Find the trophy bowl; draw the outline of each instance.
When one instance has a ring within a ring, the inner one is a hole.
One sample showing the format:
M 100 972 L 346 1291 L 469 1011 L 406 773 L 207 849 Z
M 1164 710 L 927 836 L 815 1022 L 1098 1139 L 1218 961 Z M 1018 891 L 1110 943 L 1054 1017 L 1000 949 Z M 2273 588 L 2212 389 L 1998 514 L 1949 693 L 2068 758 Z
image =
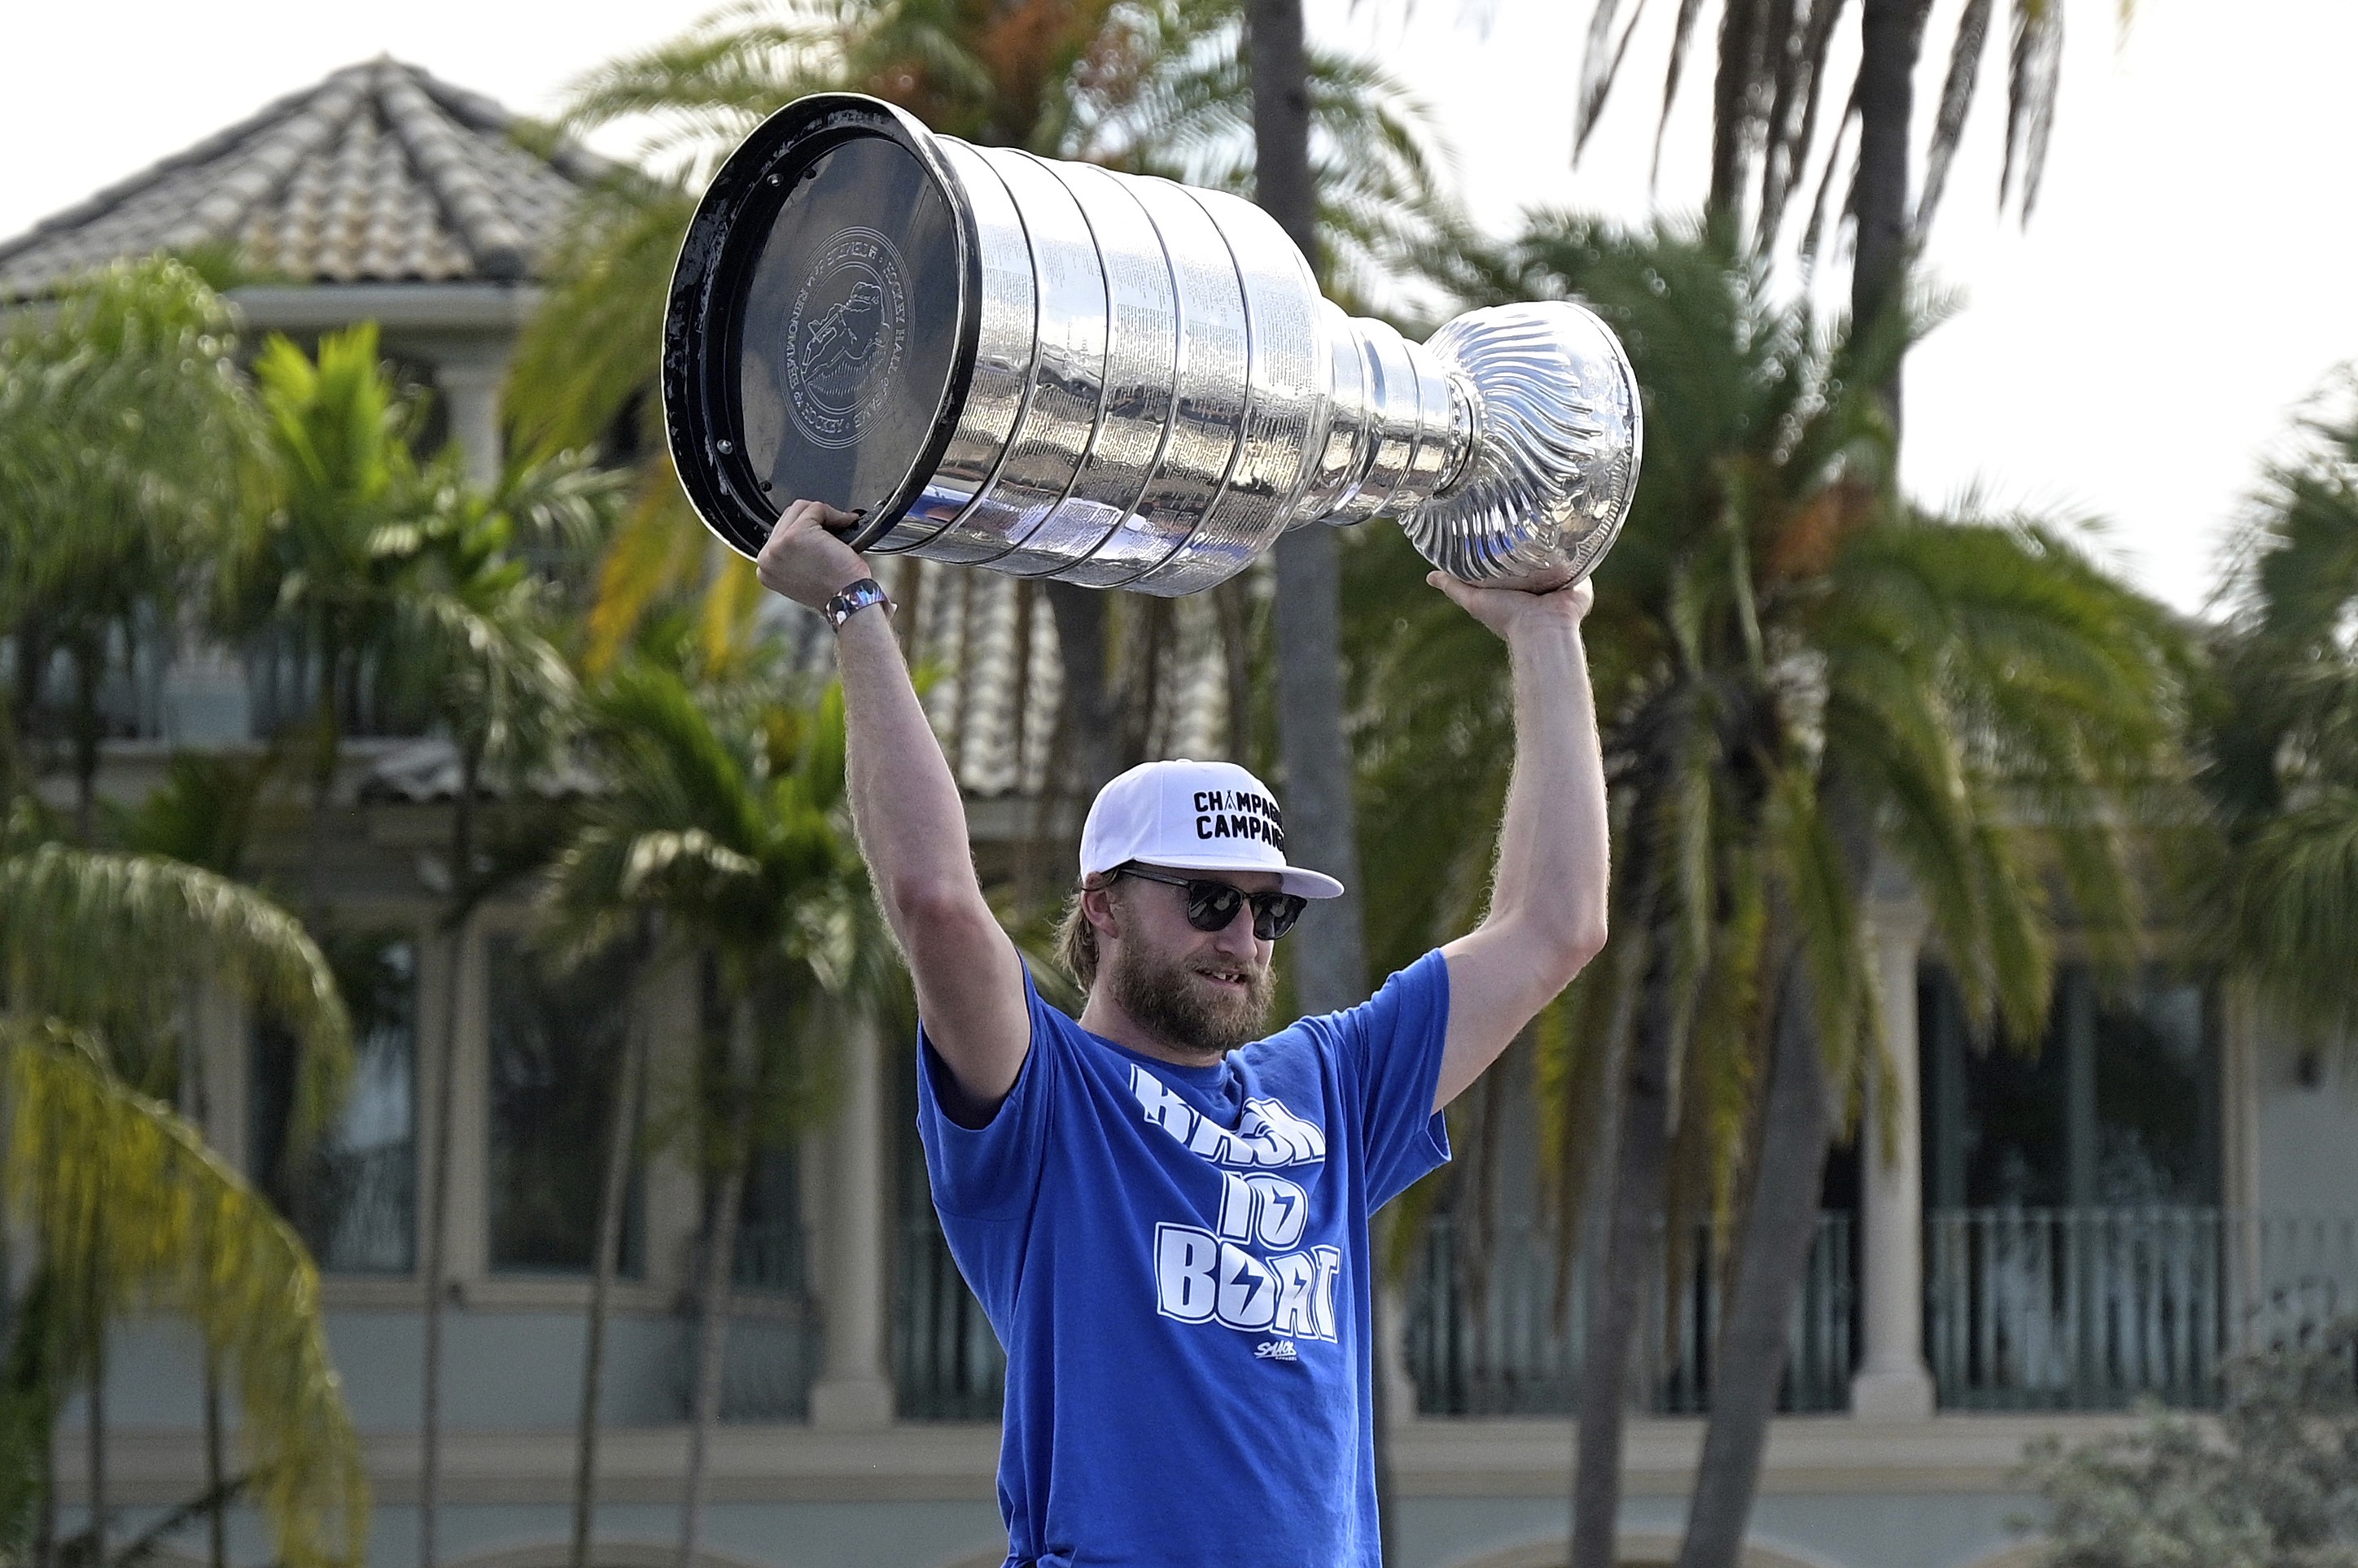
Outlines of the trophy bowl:
M 1234 576 L 1291 527 L 1391 516 L 1433 565 L 1470 582 L 1544 589 L 1585 577 L 1618 534 L 1635 488 L 1642 443 L 1639 394 L 1622 347 L 1593 312 L 1564 300 L 1493 308 L 1459 316 L 1422 345 L 1323 299 L 1302 253 L 1261 210 L 1229 194 L 939 136 L 890 103 L 831 92 L 798 99 L 761 124 L 720 168 L 692 220 L 674 276 L 665 324 L 662 384 L 668 443 L 685 489 L 708 527 L 733 550 L 755 556 L 787 502 L 816 498 L 859 517 L 847 536 L 856 547 L 1163 595 L 1196 592 Z

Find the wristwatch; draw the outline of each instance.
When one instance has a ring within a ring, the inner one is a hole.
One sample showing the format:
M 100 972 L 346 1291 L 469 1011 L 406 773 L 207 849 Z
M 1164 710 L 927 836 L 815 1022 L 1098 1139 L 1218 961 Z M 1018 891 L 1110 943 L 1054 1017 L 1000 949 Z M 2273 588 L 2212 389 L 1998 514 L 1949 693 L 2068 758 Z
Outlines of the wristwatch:
M 882 605 L 889 613 L 895 607 L 878 580 L 871 577 L 860 579 L 849 585 L 830 599 L 823 608 L 823 612 L 833 629 L 838 631 L 852 615 L 872 605 Z

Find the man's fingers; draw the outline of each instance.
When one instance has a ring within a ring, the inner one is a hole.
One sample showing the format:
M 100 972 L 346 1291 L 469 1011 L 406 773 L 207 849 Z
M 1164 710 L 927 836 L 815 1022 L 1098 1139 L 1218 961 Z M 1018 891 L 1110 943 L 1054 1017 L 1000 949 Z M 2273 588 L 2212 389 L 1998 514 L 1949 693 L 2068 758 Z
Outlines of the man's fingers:
M 1461 608 L 1470 611 L 1473 607 L 1468 595 L 1477 591 L 1455 577 L 1436 569 L 1428 573 L 1426 579 L 1429 584 L 1436 588 Z

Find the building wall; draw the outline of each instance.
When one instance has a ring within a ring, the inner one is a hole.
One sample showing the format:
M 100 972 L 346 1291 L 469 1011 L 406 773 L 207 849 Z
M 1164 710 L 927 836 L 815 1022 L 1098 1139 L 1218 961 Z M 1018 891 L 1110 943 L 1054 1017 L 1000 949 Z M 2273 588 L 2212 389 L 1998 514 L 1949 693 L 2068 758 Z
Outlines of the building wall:
M 2309 1046 L 2280 1032 L 2264 1035 L 2253 1064 L 2255 1186 L 2259 1208 L 2340 1216 L 2358 1213 L 2358 1073 L 2348 1065 L 2347 1054 Z

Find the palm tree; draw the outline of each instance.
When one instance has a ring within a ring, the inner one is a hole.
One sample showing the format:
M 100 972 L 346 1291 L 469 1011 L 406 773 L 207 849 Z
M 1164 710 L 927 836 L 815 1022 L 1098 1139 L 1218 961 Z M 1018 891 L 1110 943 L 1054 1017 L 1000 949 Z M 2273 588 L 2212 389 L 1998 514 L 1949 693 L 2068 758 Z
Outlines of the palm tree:
M 2348 973 L 2347 957 L 2358 936 L 2358 791 L 2351 784 L 2358 756 L 2358 665 L 2345 632 L 2358 597 L 2358 383 L 2351 383 L 2303 417 L 2301 449 L 2269 465 L 2241 543 L 2242 560 L 2221 598 L 2229 614 L 2214 645 L 2219 679 L 2201 718 L 2201 780 L 2218 830 L 2190 904 L 2214 913 L 2216 945 L 2279 1015 L 2313 1043 L 2358 1041 L 2358 988 L 2329 978 Z
M 315 1128 L 334 1105 L 350 1067 L 349 1024 L 323 957 L 295 920 L 254 891 L 159 856 L 107 854 L 34 841 L 0 855 L 0 970 L 9 979 L 0 1018 L 11 1110 L 5 1182 L 12 1212 L 34 1235 L 36 1261 L 9 1348 L 12 1437 L 47 1453 L 62 1391 L 77 1379 L 91 1390 L 91 1557 L 104 1562 L 107 1496 L 103 1429 L 105 1322 L 137 1304 L 185 1313 L 241 1400 L 247 1486 L 259 1497 L 282 1558 L 292 1565 L 358 1562 L 366 1532 L 367 1496 L 356 1440 L 328 1357 L 315 1270 L 293 1231 L 157 1097 L 181 1072 L 186 996 L 204 979 L 225 983 L 298 1043 L 297 1120 Z M 53 1487 L 9 1487 L 7 1502 L 53 1519 Z
M 406 436 L 412 416 L 384 371 L 373 323 L 323 337 L 315 361 L 284 337 L 271 338 L 255 363 L 277 503 L 245 534 L 230 568 L 223 596 L 222 623 L 233 634 L 273 634 L 300 660 L 310 688 L 306 778 L 311 806 L 306 913 L 316 922 L 323 915 L 327 821 L 346 726 L 380 694 L 383 656 L 394 625 L 393 580 L 415 546 L 421 487 Z
M 700 1537 L 710 1434 L 718 1418 L 738 1221 L 751 1155 L 763 1140 L 811 1120 L 823 1062 L 814 1043 L 837 1037 L 846 1018 L 890 989 L 894 960 L 878 928 L 860 857 L 848 827 L 840 692 L 806 708 L 723 687 L 703 702 L 677 673 L 636 662 L 621 667 L 589 700 L 590 730 L 606 784 L 558 860 L 546 905 L 554 943 L 575 959 L 636 946 L 648 965 L 692 960 L 705 968 L 717 1024 L 701 1050 L 694 1123 L 707 1185 L 687 1466 L 682 1507 L 680 1564 L 692 1568 Z M 594 1486 L 594 1464 L 585 1459 L 580 1475 Z M 577 1531 L 590 1506 L 577 1498 Z M 585 1414 L 584 1431 L 594 1442 L 594 1415 Z
M 212 752 L 181 752 L 170 758 L 164 784 L 124 817 L 119 835 L 122 847 L 135 852 L 165 857 L 235 881 L 243 877 L 250 842 L 276 758 L 268 753 L 253 758 Z M 229 1474 L 222 1367 L 217 1357 L 204 1357 L 201 1400 L 206 1485 L 203 1495 L 211 1568 L 228 1568 L 228 1506 L 235 1483 Z M 199 1054 L 180 1065 L 180 1109 L 209 1141 L 216 1137 L 207 1065 Z M 299 1143 L 290 1151 L 298 1159 L 306 1151 Z
M 2054 530 L 2030 522 L 1924 518 L 1890 492 L 1890 425 L 1872 391 L 1907 339 L 1888 325 L 1857 339 L 1828 332 L 1771 292 L 1764 265 L 1695 230 L 1633 235 L 1560 218 L 1538 222 L 1509 254 L 1470 267 L 1466 286 L 1505 298 L 1578 292 L 1614 322 L 1649 399 L 1649 483 L 1598 582 L 1596 682 L 1617 799 L 1617 958 L 1574 988 L 1545 1080 L 1563 1093 L 1615 1085 L 1593 1101 L 1554 1107 L 1567 1221 L 1583 1210 L 1575 1158 L 1606 1106 L 1617 1125 L 1582 1379 L 1574 1563 L 1610 1563 L 1629 1348 L 1660 1243 L 1699 1210 L 1742 1220 L 1714 1379 L 1714 1414 L 1684 1562 L 1731 1562 L 1779 1380 L 1785 1322 L 1812 1236 L 1824 1149 L 1873 1061 L 1860 909 L 1876 854 L 1889 854 L 1921 889 L 1975 1011 L 2027 1036 L 2046 1005 L 2053 939 L 2039 872 L 2050 862 L 2095 932 L 2115 936 L 2133 926 L 2120 812 L 2164 764 L 2184 654 L 2161 612 L 2106 579 Z M 1464 802 L 1463 741 L 1498 720 L 1488 707 L 1441 732 L 1444 654 L 1412 643 L 1392 656 L 1412 725 L 1377 762 L 1382 809 L 1399 811 L 1445 775 Z M 1464 898 L 1465 868 L 1418 864 L 1404 872 Z M 1749 1201 L 1733 1203 L 1739 1163 Z
M 103 682 L 117 670 L 136 679 L 139 661 L 168 655 L 186 604 L 255 488 L 258 427 L 250 395 L 234 364 L 234 323 L 227 304 L 182 263 L 157 258 L 112 265 L 66 286 L 50 308 L 20 312 L 0 340 L 0 631 L 15 641 L 15 751 L 38 767 L 45 683 L 55 655 L 64 655 L 72 675 L 65 724 L 76 788 L 76 832 L 85 843 L 92 838 Z
M 1719 14 L 1712 100 L 1712 152 L 1706 211 L 1764 253 L 1775 248 L 1798 211 L 1794 200 L 1816 178 L 1799 241 L 1804 259 L 1818 254 L 1827 233 L 1828 205 L 1847 169 L 1847 191 L 1833 212 L 1855 224 L 1850 313 L 1861 323 L 1873 323 L 1886 308 L 1905 308 L 1903 278 L 1939 208 L 1991 45 L 1997 0 L 1966 0 L 1956 18 L 1919 194 L 1910 201 L 1915 79 L 1930 8 L 1925 0 L 1860 0 L 1860 61 L 1845 94 L 1829 80 L 1827 57 L 1850 0 L 1725 0 Z M 1998 194 L 2027 223 L 2036 205 L 2054 123 L 2064 35 L 2065 0 L 2012 0 L 2009 9 L 2005 153 Z M 1585 146 L 1610 98 L 1642 3 L 1617 31 L 1620 0 L 1595 0 L 1574 112 L 1575 148 Z M 1693 0 L 1677 9 L 1660 112 L 1665 128 L 1704 8 Z M 1884 391 L 1897 423 L 1898 367 L 1895 362 Z M 1833 103 L 1844 104 L 1823 147 L 1818 135 Z M 2126 26 L 2136 0 L 2116 0 L 2118 19 Z
M 424 522 L 403 558 L 392 599 L 401 684 L 452 745 L 455 765 L 448 852 L 449 896 L 440 924 L 453 954 L 463 952 L 469 924 L 487 895 L 538 859 L 530 841 L 484 865 L 478 819 L 487 778 L 515 787 L 555 754 L 574 715 L 573 674 L 551 637 L 550 588 L 513 548 L 520 524 L 543 539 L 567 538 L 578 547 L 598 535 L 611 485 L 564 456 L 510 473 L 497 493 L 486 494 L 464 483 L 455 454 L 449 454 L 428 475 Z M 435 1563 L 438 1519 L 442 1357 L 460 989 L 446 984 L 434 1078 L 437 1108 L 428 1164 L 419 1513 L 420 1561 Z

